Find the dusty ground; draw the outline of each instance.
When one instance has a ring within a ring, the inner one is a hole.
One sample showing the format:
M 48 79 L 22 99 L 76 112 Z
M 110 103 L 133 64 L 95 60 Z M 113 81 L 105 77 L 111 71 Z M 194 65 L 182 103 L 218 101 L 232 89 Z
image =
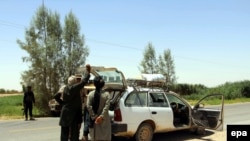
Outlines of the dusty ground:
M 19 94 L 21 93 L 17 94 L 0 94 L 0 97 L 9 96 L 22 95 L 24 94 Z
M 226 130 L 222 131 L 209 131 L 208 129 L 204 135 L 199 135 L 193 134 L 187 131 L 179 131 L 175 132 L 167 133 L 160 135 L 155 135 L 153 141 L 166 141 L 167 138 L 167 141 L 226 141 Z
M 152 141 L 226 141 L 226 130 L 224 131 L 208 131 L 208 129 L 204 135 L 199 135 L 191 133 L 188 131 L 177 131 L 165 133 L 161 133 L 155 134 Z M 114 141 L 133 141 L 129 139 L 119 138 L 115 138 Z
M 227 132 L 225 131 L 212 131 L 214 132 L 210 134 L 212 135 L 205 136 L 207 135 L 201 136 L 200 137 L 195 139 L 189 139 L 184 141 L 226 141 L 227 135 L 226 136 Z

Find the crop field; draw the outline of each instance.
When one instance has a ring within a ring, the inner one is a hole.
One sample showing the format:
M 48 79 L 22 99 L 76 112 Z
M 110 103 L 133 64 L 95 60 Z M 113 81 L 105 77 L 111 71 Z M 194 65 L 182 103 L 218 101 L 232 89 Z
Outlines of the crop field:
M 7 119 L 12 118 L 10 119 L 16 118 L 14 119 L 19 119 L 24 117 L 23 112 L 23 94 L 0 94 L 0 119 Z M 33 111 L 34 115 L 37 113 L 37 109 L 34 107 Z

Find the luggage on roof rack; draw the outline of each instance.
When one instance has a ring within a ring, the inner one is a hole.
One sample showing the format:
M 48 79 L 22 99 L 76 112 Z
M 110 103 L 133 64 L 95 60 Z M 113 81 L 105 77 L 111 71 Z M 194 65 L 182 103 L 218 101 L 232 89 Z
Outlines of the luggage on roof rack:
M 139 88 L 137 87 L 144 88 L 152 88 L 150 89 L 156 88 L 163 89 L 165 91 L 167 88 L 167 83 L 166 83 L 163 81 L 150 81 L 138 79 L 128 79 L 127 82 L 129 86 L 135 87 Z

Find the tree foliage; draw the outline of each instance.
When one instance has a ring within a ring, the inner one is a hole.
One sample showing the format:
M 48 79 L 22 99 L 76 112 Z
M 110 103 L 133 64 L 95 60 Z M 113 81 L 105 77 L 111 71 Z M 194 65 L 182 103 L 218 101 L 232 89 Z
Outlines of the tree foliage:
M 249 98 L 250 96 L 250 81 L 241 81 L 237 82 L 228 82 L 222 85 L 211 88 L 205 87 L 204 85 L 200 85 L 182 84 L 176 84 L 175 87 L 172 87 L 171 90 L 176 92 L 188 99 L 192 99 L 196 100 L 201 98 L 205 96 L 205 95 L 214 94 L 223 94 L 225 98 L 225 99 L 230 100 L 244 97 Z
M 60 22 L 60 16 L 57 12 L 52 12 L 44 6 L 39 7 L 36 13 L 31 22 L 30 27 L 25 30 L 25 41 L 17 40 L 17 42 L 21 48 L 26 51 L 28 55 L 23 57 L 23 61 L 30 64 L 29 69 L 22 73 L 22 79 L 25 84 L 31 84 L 36 95 L 39 108 L 44 109 L 46 112 L 48 109 L 48 102 L 51 98 L 51 95 L 57 92 L 61 84 L 64 83 L 68 76 L 74 74 L 76 69 L 85 63 L 85 59 L 88 55 L 88 48 L 84 46 L 84 40 L 83 35 L 80 35 L 80 25 L 76 17 L 75 17 L 71 11 L 65 18 L 65 24 L 63 28 Z
M 164 75 L 166 80 L 167 83 L 168 81 L 171 85 L 176 83 L 175 68 L 174 61 L 171 55 L 171 53 L 170 49 L 166 49 L 168 50 L 164 50 L 163 57 L 160 55 L 159 54 L 158 67 L 158 72 Z
M 65 77 L 68 76 L 72 75 L 76 73 L 76 68 L 83 64 L 85 64 L 85 57 L 89 55 L 89 51 L 87 47 L 86 47 L 83 49 L 82 49 L 85 43 L 84 40 L 84 36 L 82 35 L 80 35 L 80 24 L 79 22 L 72 12 L 70 12 L 65 18 L 65 24 L 63 32 L 64 46 L 64 58 L 65 58 L 64 62 L 64 66 L 66 66 L 64 71 L 67 72 Z
M 156 59 L 156 55 L 154 47 L 152 44 L 153 43 L 148 43 L 144 51 L 143 58 L 140 65 L 141 67 L 140 69 L 141 73 L 153 74 L 154 73 L 159 73 L 163 75 L 164 75 L 165 79 L 168 84 L 172 84 L 176 83 L 175 68 L 174 61 L 171 55 L 171 51 L 168 49 L 163 52 L 163 55 L 159 55 L 158 60 Z
M 245 97 L 246 97 L 250 98 L 250 85 L 243 87 L 241 91 L 242 95 Z
M 142 59 L 140 66 L 141 64 L 142 69 L 141 67 L 141 72 L 143 73 L 154 74 L 152 73 L 157 73 L 157 64 L 155 50 L 152 44 L 153 43 L 148 43 L 148 44 L 145 49 L 144 52 L 143 57 L 143 61 Z

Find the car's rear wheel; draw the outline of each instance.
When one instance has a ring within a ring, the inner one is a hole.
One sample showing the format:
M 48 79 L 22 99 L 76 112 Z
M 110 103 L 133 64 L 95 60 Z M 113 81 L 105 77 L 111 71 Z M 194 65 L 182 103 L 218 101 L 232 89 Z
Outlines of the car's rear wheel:
M 153 137 L 153 130 L 152 126 L 148 123 L 142 123 L 139 127 L 135 135 L 135 140 L 138 141 L 151 141 Z

